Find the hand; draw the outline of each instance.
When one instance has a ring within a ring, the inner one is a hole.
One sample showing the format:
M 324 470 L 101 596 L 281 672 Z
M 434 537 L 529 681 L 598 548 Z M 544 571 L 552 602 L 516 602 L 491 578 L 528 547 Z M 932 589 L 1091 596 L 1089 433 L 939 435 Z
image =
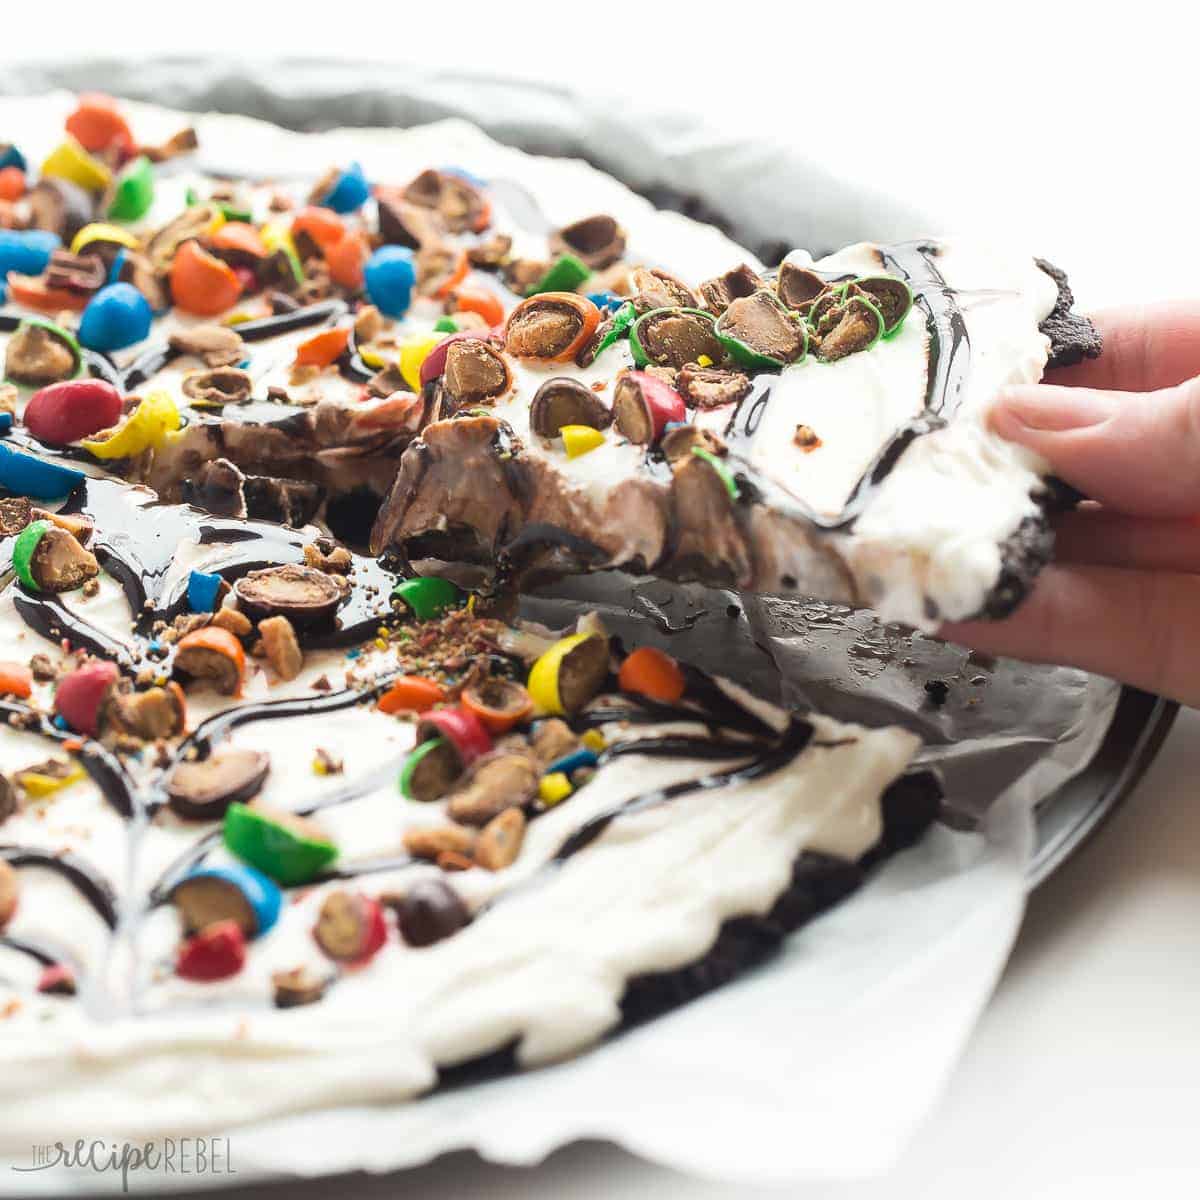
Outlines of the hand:
M 1105 313 L 1095 319 L 1105 339 L 1101 357 L 1047 375 L 1046 384 L 1008 389 L 997 398 L 988 419 L 1001 436 L 1039 452 L 1051 463 L 1054 473 L 1092 498 L 1089 503 L 1059 519 L 1056 562 L 1041 573 L 1031 594 L 1012 617 L 1004 621 L 949 624 L 940 636 L 992 653 L 1035 661 L 1078 666 L 1200 707 L 1200 377 L 1200 301 Z

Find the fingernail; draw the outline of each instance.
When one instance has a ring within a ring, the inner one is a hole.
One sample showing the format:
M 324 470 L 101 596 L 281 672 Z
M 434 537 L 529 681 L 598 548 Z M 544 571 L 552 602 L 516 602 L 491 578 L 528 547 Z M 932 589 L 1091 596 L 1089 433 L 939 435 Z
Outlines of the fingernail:
M 1115 403 L 1108 394 L 1083 388 L 1044 386 L 1012 388 L 1001 392 L 994 401 L 989 414 L 991 427 L 1002 436 L 1019 439 L 1023 432 L 1058 433 L 1093 427 L 1110 419 L 1116 411 Z

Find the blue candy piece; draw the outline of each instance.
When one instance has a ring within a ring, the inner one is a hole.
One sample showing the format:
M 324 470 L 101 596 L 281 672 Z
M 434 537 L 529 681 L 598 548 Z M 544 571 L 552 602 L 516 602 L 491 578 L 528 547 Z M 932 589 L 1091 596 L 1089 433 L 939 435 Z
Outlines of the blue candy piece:
M 374 251 L 364 267 L 365 284 L 371 302 L 385 315 L 395 318 L 403 316 L 410 306 L 416 276 L 413 252 L 404 246 L 386 245 Z
M 180 882 L 179 886 L 194 878 L 210 878 L 224 882 L 240 891 L 254 913 L 257 928 L 252 936 L 260 936 L 270 930 L 278 920 L 283 900 L 282 891 L 274 881 L 253 867 L 241 864 L 235 865 L 198 868 L 188 873 Z
M 480 177 L 457 165 L 450 165 L 439 167 L 440 173 L 452 175 L 462 179 L 480 189 L 485 188 L 487 185 L 485 180 Z
M 10 271 L 23 275 L 38 276 L 45 271 L 53 251 L 61 246 L 61 239 L 54 233 L 42 230 L 25 230 L 21 231 L 0 229 L 0 280 Z
M 595 766 L 599 759 L 595 752 L 585 747 L 581 747 L 546 766 L 546 774 L 561 773 L 570 776 L 579 768 Z
M 85 477 L 81 471 L 42 460 L 0 444 L 0 484 L 11 493 L 37 499 L 51 500 L 67 496 Z
M 0 412 L 0 436 L 6 435 L 11 431 L 13 424 L 13 414 L 8 412 Z
M 119 248 L 114 258 L 108 276 L 108 282 L 111 284 L 121 281 L 121 277 L 127 261 L 127 250 L 123 247 Z
M 7 286 L 5 280 L 0 280 L 0 304 L 3 304 L 7 302 Z
M 27 161 L 19 149 L 13 144 L 0 145 L 0 169 L 12 166 L 16 167 L 23 171 L 27 171 Z
M 610 291 L 589 293 L 586 298 L 603 311 L 615 311 L 624 302 L 622 298 Z
M 192 570 L 189 576 L 186 595 L 189 608 L 192 612 L 201 613 L 213 612 L 216 608 L 224 579 L 218 574 Z
M 78 332 L 78 339 L 82 345 L 94 350 L 106 352 L 123 349 L 145 339 L 149 333 L 153 317 L 149 302 L 139 290 L 129 283 L 117 282 L 100 289 L 86 307 L 82 315 Z
M 319 203 L 339 214 L 348 214 L 360 208 L 370 196 L 370 187 L 364 175 L 361 165 L 355 162 L 339 174 L 329 191 Z

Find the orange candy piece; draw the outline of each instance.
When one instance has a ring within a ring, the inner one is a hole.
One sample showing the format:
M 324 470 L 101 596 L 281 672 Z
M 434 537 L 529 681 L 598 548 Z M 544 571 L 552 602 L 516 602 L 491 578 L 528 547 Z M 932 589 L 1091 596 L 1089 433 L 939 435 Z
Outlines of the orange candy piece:
M 200 247 L 196 241 L 192 240 L 183 244 L 176 252 L 170 274 L 170 289 L 175 304 L 186 312 L 203 316 L 216 316 L 236 304 L 243 286 L 232 268 Z
M 323 367 L 330 365 L 346 350 L 351 330 L 347 327 L 323 330 L 298 345 L 295 361 L 296 365 L 309 365 Z
M 446 699 L 445 690 L 434 680 L 425 677 L 405 675 L 396 679 L 385 693 L 381 694 L 377 707 L 386 714 L 405 712 L 423 713 Z
M 360 233 L 348 232 L 337 242 L 324 248 L 326 261 L 332 280 L 341 287 L 353 291 L 362 287 L 364 278 L 364 268 L 368 255 L 368 246 Z
M 340 242 L 346 235 L 345 223 L 332 210 L 317 206 L 309 206 L 300 210 L 293 219 L 291 228 L 293 234 L 306 234 L 325 254 L 331 246 Z
M 683 673 L 675 659 L 657 648 L 642 647 L 633 651 L 621 665 L 618 676 L 618 684 L 623 691 L 641 695 L 665 703 L 675 703 L 683 696 L 686 684 Z
M 26 188 L 25 173 L 19 166 L 11 165 L 0 169 L 0 200 L 7 201 L 16 201 L 24 196 Z
M 31 695 L 32 687 L 32 674 L 30 669 L 23 664 L 11 662 L 0 662 L 0 695 L 11 696 L 19 698 L 27 698 Z
M 21 275 L 11 271 L 7 278 L 9 300 L 22 306 L 53 314 L 66 310 L 82 312 L 91 298 L 86 294 L 74 292 L 66 289 L 47 288 L 41 277 Z
M 503 324 L 505 317 L 503 305 L 499 297 L 493 292 L 477 288 L 459 288 L 454 290 L 455 311 L 470 312 L 477 314 L 491 327 Z
M 268 251 L 260 233 L 253 225 L 238 221 L 227 221 L 211 236 L 210 243 L 216 249 L 238 252 L 257 258 L 267 258 Z
M 221 655 L 230 660 L 236 668 L 238 683 L 234 695 L 240 695 L 242 683 L 245 677 L 245 652 L 240 642 L 229 630 L 211 624 L 187 634 L 177 642 L 177 649 L 195 648 L 207 650 Z
M 438 299 L 445 299 L 453 293 L 458 285 L 466 278 L 469 271 L 469 262 L 465 250 L 460 250 L 454 264 L 453 268 L 448 274 L 446 278 L 437 288 L 434 292 L 434 297 Z
M 124 153 L 131 153 L 134 146 L 134 139 L 130 128 L 111 97 L 98 93 L 80 95 L 77 107 L 68 117 L 65 124 L 66 129 L 88 152 L 97 153 L 116 146 Z

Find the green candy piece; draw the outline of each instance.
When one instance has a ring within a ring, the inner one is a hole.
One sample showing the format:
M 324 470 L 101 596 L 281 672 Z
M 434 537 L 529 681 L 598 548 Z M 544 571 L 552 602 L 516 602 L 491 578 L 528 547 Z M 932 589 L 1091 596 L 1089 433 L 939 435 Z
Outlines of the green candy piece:
M 149 159 L 143 155 L 136 158 L 123 169 L 116 182 L 114 195 L 107 214 L 110 218 L 123 221 L 136 221 L 143 217 L 153 205 L 155 188 L 153 167 Z
M 632 303 L 626 302 L 617 310 L 612 319 L 612 324 L 599 341 L 593 359 L 620 340 L 629 336 L 631 328 L 636 318 L 636 311 Z
M 781 370 L 790 363 L 758 351 L 745 342 L 738 338 L 723 332 L 721 319 L 717 319 L 715 326 L 715 332 L 720 342 L 737 365 L 749 371 Z M 802 320 L 795 319 L 796 328 L 803 340 L 804 350 L 791 363 L 800 363 L 807 357 L 809 340 L 807 324 Z M 780 305 L 781 311 L 788 312 Z
M 33 574 L 32 561 L 38 545 L 42 537 L 51 527 L 51 522 L 42 518 L 26 526 L 17 537 L 12 553 L 12 564 L 14 572 L 21 583 L 29 589 L 36 592 L 41 590 Z
M 639 328 L 648 320 L 665 311 L 662 307 L 645 313 L 631 324 L 629 332 L 632 356 L 636 365 L 641 368 L 652 364 L 652 360 L 643 347 L 639 334 Z M 684 307 L 670 310 L 702 317 L 711 324 L 715 324 L 712 314 L 704 310 Z
M 463 594 L 459 588 L 448 580 L 433 576 L 415 578 L 403 581 L 394 588 L 391 594 L 392 598 L 401 600 L 417 620 L 426 620 L 437 616 L 460 603 Z
M 74 334 L 69 330 L 46 317 L 31 315 L 23 316 L 18 327 L 18 332 L 24 326 L 36 326 L 42 328 L 64 343 L 71 352 L 75 363 L 75 370 L 70 378 L 77 378 L 85 373 L 85 367 L 82 350 Z
M 195 206 L 199 201 L 199 197 L 195 188 L 189 185 L 185 191 L 185 206 L 190 207 Z
M 402 795 L 409 800 L 416 801 L 420 799 L 414 792 L 412 788 L 412 779 L 422 760 L 429 754 L 439 749 L 444 745 L 445 739 L 441 737 L 435 737 L 419 744 L 406 758 L 401 769 L 398 784 Z
M 901 329 L 907 316 L 912 309 L 914 300 L 911 288 L 905 280 L 895 276 L 881 275 L 864 277 L 857 280 L 858 285 L 872 297 L 872 301 L 882 314 L 892 306 L 882 302 L 889 292 L 902 298 L 900 305 L 895 307 L 895 313 L 889 325 L 885 314 L 885 327 L 882 335 L 885 339 L 893 336 Z
M 579 258 L 569 253 L 564 253 L 550 267 L 540 281 L 528 288 L 525 293 L 527 297 L 546 292 L 572 292 L 590 276 L 590 270 Z
M 307 837 L 245 804 L 234 802 L 226 811 L 223 829 L 224 842 L 230 852 L 285 886 L 296 886 L 310 881 L 333 863 L 337 856 L 337 847 L 327 840 Z
M 709 464 L 721 480 L 732 500 L 738 500 L 740 496 L 740 489 L 732 472 L 723 462 L 710 452 L 700 447 L 692 447 L 692 453 Z
M 447 315 L 439 318 L 434 326 L 434 332 L 445 332 L 450 333 L 458 331 L 458 325 L 453 317 Z
M 216 206 L 228 222 L 253 223 L 253 215 L 250 210 L 226 203 L 220 203 Z

